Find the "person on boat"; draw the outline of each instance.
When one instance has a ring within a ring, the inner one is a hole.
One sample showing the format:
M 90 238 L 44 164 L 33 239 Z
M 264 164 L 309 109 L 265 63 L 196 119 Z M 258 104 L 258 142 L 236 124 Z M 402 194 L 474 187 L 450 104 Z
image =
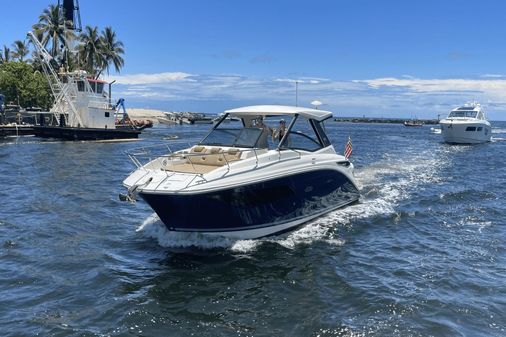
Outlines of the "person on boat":
M 280 142 L 284 136 L 286 132 L 286 123 L 284 119 L 281 119 L 279 122 L 279 127 L 273 134 L 273 140 L 278 140 L 276 141 Z
M 263 118 L 261 115 L 259 118 L 258 116 L 256 123 L 256 127 L 262 129 L 262 132 L 259 138 L 258 143 L 258 147 L 261 148 L 267 148 L 269 147 L 268 142 L 268 137 L 273 135 L 273 131 L 269 126 L 264 123 Z

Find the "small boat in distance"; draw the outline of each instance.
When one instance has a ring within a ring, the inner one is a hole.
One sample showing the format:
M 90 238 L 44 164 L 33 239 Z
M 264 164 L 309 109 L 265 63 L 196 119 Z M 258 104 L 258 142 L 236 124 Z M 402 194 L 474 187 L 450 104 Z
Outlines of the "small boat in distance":
M 175 114 L 171 114 L 165 113 L 165 116 L 161 116 L 157 117 L 157 119 L 160 124 L 171 125 L 176 125 L 181 124 L 181 120 L 177 119 Z
M 223 115 L 224 117 L 225 113 L 220 113 L 213 119 L 213 123 L 217 123 L 221 121 L 223 123 L 228 123 L 232 121 L 240 121 L 240 119 L 236 117 L 227 116 L 229 117 L 227 117 L 222 121 Z
M 120 199 L 134 201 L 136 193 L 149 204 L 170 231 L 205 233 L 239 239 L 250 239 L 272 235 L 290 230 L 306 222 L 331 211 L 355 202 L 359 199 L 360 193 L 353 175 L 353 164 L 343 155 L 337 154 L 325 132 L 324 121 L 332 117 L 332 112 L 300 107 L 272 105 L 260 105 L 228 110 L 212 128 L 205 138 L 195 145 L 181 150 L 167 153 L 169 145 L 164 143 L 162 155 L 156 156 L 152 148 L 137 149 L 128 154 L 137 167 L 122 183 L 128 190 L 128 195 L 120 195 Z M 242 121 L 225 123 L 228 117 L 236 117 Z
M 480 104 L 476 102 L 471 102 L 451 110 L 447 118 L 443 119 L 439 122 L 441 126 L 441 131 L 444 142 L 452 144 L 475 144 L 489 142 L 491 141 L 491 124 L 486 118 L 485 114 Z
M 441 128 L 437 128 L 431 127 L 430 129 L 430 133 L 437 134 L 441 134 Z
M 424 122 L 420 120 L 415 119 L 411 119 L 413 120 L 404 121 L 404 126 L 409 127 L 420 127 L 424 125 Z

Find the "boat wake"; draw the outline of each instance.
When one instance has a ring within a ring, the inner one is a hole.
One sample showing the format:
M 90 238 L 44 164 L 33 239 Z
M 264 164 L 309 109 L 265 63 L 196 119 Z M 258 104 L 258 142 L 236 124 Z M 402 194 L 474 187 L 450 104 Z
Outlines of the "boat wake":
M 492 137 L 491 140 L 491 142 L 501 142 L 506 141 L 506 138 Z
M 257 245 L 256 240 L 239 240 L 199 233 L 190 233 L 169 231 L 156 214 L 155 212 L 145 219 L 143 223 L 135 230 L 150 238 L 156 239 L 161 246 L 168 248 L 187 248 L 210 249 L 214 249 L 218 248 L 225 249 L 229 249 L 235 252 L 247 252 L 253 250 L 256 245 Z
M 492 133 L 495 134 L 506 134 L 506 129 L 500 128 L 492 128 Z
M 440 182 L 439 172 L 448 162 L 440 153 L 432 151 L 423 151 L 412 157 L 403 157 L 386 155 L 379 161 L 361 169 L 356 170 L 356 178 L 362 191 L 362 197 L 360 202 L 327 214 L 306 224 L 298 229 L 283 235 L 251 240 L 240 240 L 197 233 L 172 232 L 168 230 L 155 213 L 151 215 L 141 224 L 137 230 L 148 237 L 156 239 L 161 246 L 169 248 L 227 249 L 233 252 L 245 253 L 253 251 L 265 243 L 274 243 L 289 249 L 293 249 L 299 245 L 308 244 L 318 241 L 337 246 L 345 245 L 345 241 L 339 238 L 335 230 L 336 227 L 352 226 L 357 220 L 388 216 L 396 213 L 396 207 L 401 201 L 406 199 L 423 184 Z

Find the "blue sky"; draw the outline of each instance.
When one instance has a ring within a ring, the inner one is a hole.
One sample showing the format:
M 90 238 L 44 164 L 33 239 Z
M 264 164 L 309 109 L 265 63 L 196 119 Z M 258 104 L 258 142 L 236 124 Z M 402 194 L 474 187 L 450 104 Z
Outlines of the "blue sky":
M 506 5 L 505 1 L 430 1 L 363 1 L 357 0 L 313 1 L 231 1 L 172 1 L 150 0 L 138 5 L 124 1 L 80 0 L 82 24 L 100 27 L 112 26 L 126 46 L 125 66 L 119 75 L 111 73 L 107 80 L 117 79 L 113 95 L 124 97 L 128 106 L 206 112 L 216 112 L 242 105 L 275 103 L 295 104 L 295 80 L 299 81 L 299 105 L 307 105 L 314 100 L 319 100 L 337 116 L 417 117 L 430 118 L 445 114 L 455 106 L 474 99 L 482 103 L 491 119 L 506 119 Z M 14 40 L 23 38 L 40 13 L 51 1 L 16 1 L 0 0 L 0 4 L 13 15 L 1 15 L 0 45 L 11 45 Z

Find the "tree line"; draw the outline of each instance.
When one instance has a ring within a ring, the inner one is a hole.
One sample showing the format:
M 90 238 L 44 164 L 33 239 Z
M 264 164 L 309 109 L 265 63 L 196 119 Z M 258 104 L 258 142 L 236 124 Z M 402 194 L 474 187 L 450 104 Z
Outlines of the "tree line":
M 62 9 L 56 5 L 51 5 L 40 14 L 36 24 L 32 27 L 34 35 L 51 55 L 54 61 L 54 66 L 58 69 L 64 67 L 67 71 L 84 70 L 91 76 L 97 78 L 106 71 L 107 75 L 112 67 L 118 73 L 124 65 L 124 44 L 118 40 L 115 31 L 110 27 L 106 27 L 100 32 L 98 27 L 86 26 L 82 32 L 77 33 L 72 30 L 67 29 L 69 23 L 65 21 L 65 16 Z M 33 46 L 26 40 L 16 40 L 12 45 L 12 49 L 5 45 L 0 51 L 0 93 L 4 94 L 7 102 L 13 102 L 24 107 L 37 106 L 49 109 L 52 101 L 49 87 L 42 74 L 42 66 Z M 72 41 L 77 41 L 76 47 L 72 45 Z

